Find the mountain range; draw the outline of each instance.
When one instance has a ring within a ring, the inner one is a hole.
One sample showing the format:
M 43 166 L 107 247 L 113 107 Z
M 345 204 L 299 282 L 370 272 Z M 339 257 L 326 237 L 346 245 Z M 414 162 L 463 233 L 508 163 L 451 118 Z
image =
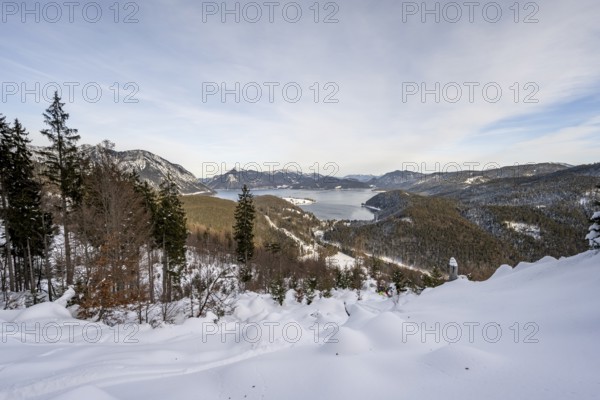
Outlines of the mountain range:
M 382 176 L 371 179 L 366 182 L 373 188 L 385 190 L 392 190 L 399 189 L 426 195 L 442 194 L 465 189 L 495 180 L 509 178 L 522 178 L 543 175 L 572 168 L 568 164 L 550 163 L 540 163 L 538 164 L 529 164 L 501 167 L 482 171 L 474 170 L 466 170 L 443 172 L 435 172 L 428 174 L 406 170 L 390 172 Z
M 315 190 L 324 189 L 367 189 L 371 186 L 367 183 L 351 179 L 334 177 L 317 174 L 305 174 L 294 171 L 279 170 L 271 172 L 266 172 L 251 170 L 239 170 L 233 169 L 226 173 L 202 181 L 205 185 L 214 190 L 240 189 L 243 185 L 247 185 L 250 189 L 310 189 Z
M 133 150 L 123 151 L 107 150 L 116 160 L 119 165 L 127 172 L 136 172 L 142 180 L 147 182 L 153 187 L 157 189 L 163 181 L 169 177 L 175 184 L 178 188 L 181 194 L 187 195 L 192 194 L 204 194 L 208 195 L 216 193 L 203 184 L 189 171 L 180 165 L 171 162 L 153 153 L 143 150 Z M 99 158 L 99 150 L 98 146 L 83 145 L 80 150 L 93 161 Z M 40 147 L 30 146 L 36 162 L 43 162 L 43 157 L 38 153 L 45 148 Z
M 573 167 L 560 164 L 540 164 L 521 167 L 505 167 L 483 173 L 456 173 L 421 175 L 411 172 L 395 172 L 379 178 L 379 182 L 385 182 L 391 187 L 400 187 L 404 189 L 390 189 L 371 198 L 364 204 L 376 213 L 375 221 L 357 221 L 334 225 L 324 236 L 326 240 L 337 243 L 342 247 L 384 256 L 422 268 L 444 268 L 450 257 L 457 257 L 465 271 L 479 278 L 487 277 L 498 264 L 512 264 L 522 260 L 534 261 L 546 255 L 558 257 L 576 254 L 588 248 L 584 237 L 590 224 L 588 220 L 597 207 L 594 203 L 600 196 L 600 163 Z
M 288 188 L 293 189 L 374 189 L 373 197 L 364 204 L 376 213 L 376 220 L 336 223 L 324 233 L 325 240 L 337 243 L 349 254 L 356 251 L 387 257 L 421 268 L 443 267 L 450 257 L 458 258 L 463 270 L 478 278 L 485 278 L 498 264 L 515 262 L 519 260 L 533 261 L 545 255 L 559 256 L 576 254 L 586 249 L 584 238 L 594 199 L 598 194 L 595 188 L 600 182 L 600 164 L 573 166 L 556 163 L 546 163 L 504 167 L 482 171 L 466 171 L 423 173 L 408 170 L 391 172 L 381 176 L 357 175 L 340 178 L 284 171 L 266 172 L 233 170 L 210 179 L 200 180 L 184 168 L 150 152 L 142 150 L 120 151 L 109 150 L 125 171 L 135 172 L 155 188 L 168 176 L 173 180 L 183 194 L 214 194 L 216 190 L 237 189 L 246 184 L 252 189 Z M 92 160 L 99 158 L 98 146 L 83 146 L 82 151 Z
M 169 161 L 149 151 L 141 150 L 115 151 L 109 150 L 126 172 L 135 172 L 152 186 L 157 188 L 165 178 L 169 175 L 183 194 L 214 194 L 216 190 L 238 189 L 245 184 L 254 189 L 275 189 L 280 188 L 322 190 L 339 189 L 372 189 L 378 191 L 400 190 L 416 194 L 431 196 L 441 196 L 458 200 L 464 203 L 475 202 L 489 204 L 531 204 L 542 197 L 546 201 L 554 197 L 556 201 L 568 199 L 572 200 L 580 197 L 600 175 L 600 164 L 574 166 L 558 163 L 548 163 L 530 164 L 502 167 L 483 171 L 464 171 L 424 173 L 406 170 L 390 172 L 381 176 L 367 175 L 351 175 L 340 178 L 315 174 L 303 174 L 292 171 L 263 172 L 251 170 L 232 170 L 209 179 L 199 179 L 181 165 Z M 83 145 L 81 150 L 93 160 L 99 156 L 97 146 Z M 38 153 L 43 148 L 31 146 L 36 161 L 42 161 Z

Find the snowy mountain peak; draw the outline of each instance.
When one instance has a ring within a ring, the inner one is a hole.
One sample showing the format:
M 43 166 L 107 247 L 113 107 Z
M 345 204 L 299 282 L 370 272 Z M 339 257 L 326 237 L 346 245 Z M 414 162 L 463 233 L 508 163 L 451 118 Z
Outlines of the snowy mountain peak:
M 137 149 L 138 150 L 119 151 L 109 150 L 110 153 L 117 161 L 126 172 L 136 172 L 142 180 L 148 182 L 153 188 L 158 188 L 163 180 L 170 176 L 182 194 L 214 194 L 212 190 L 198 181 L 194 175 L 179 164 L 175 164 L 149 151 Z M 90 157 L 91 161 L 99 159 L 99 151 L 98 147 L 89 145 L 82 145 L 81 149 L 83 153 Z M 38 153 L 45 148 L 41 147 L 31 146 L 35 161 L 42 162 L 44 158 Z

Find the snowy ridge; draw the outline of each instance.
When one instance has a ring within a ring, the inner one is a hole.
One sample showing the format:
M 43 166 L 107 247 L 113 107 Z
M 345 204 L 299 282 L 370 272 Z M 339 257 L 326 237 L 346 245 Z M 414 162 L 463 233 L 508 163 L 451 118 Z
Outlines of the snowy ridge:
M 302 189 L 362 189 L 369 188 L 368 184 L 351 179 L 339 178 L 332 176 L 325 176 L 313 173 L 302 173 L 294 169 L 286 170 L 276 170 L 269 172 L 250 170 L 241 170 L 233 169 L 223 174 L 204 179 L 203 182 L 210 188 L 215 190 L 238 189 L 242 186 L 246 185 L 253 189 L 283 189 L 287 188 Z
M 153 153 L 143 150 L 139 150 L 119 151 L 109 150 L 110 153 L 127 173 L 135 172 L 139 175 L 141 179 L 147 182 L 153 187 L 157 189 L 162 181 L 170 177 L 179 189 L 182 194 L 190 195 L 193 194 L 211 194 L 215 193 L 211 189 L 199 182 L 197 178 L 190 172 L 180 165 L 172 163 L 165 159 Z M 93 161 L 99 159 L 100 155 L 96 146 L 84 145 L 80 149 Z M 33 154 L 34 161 L 40 163 L 44 162 L 44 158 L 39 152 L 46 149 L 42 147 L 30 146 Z
M 150 152 L 143 150 L 133 150 L 129 151 L 112 152 L 127 172 L 137 172 L 142 179 L 146 181 L 152 186 L 157 188 L 163 180 L 169 177 L 175 182 L 182 194 L 213 194 L 212 190 L 200 183 L 194 175 L 180 165 L 174 164 L 159 156 Z

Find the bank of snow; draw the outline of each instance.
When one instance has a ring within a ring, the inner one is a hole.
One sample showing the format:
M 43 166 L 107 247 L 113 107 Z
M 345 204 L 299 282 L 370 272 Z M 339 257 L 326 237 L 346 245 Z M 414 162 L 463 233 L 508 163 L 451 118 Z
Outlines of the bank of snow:
M 510 229 L 516 232 L 524 234 L 529 236 L 537 240 L 541 240 L 540 228 L 539 226 L 525 223 L 508 221 L 504 221 L 504 224 Z
M 287 201 L 292 204 L 297 206 L 302 205 L 309 205 L 314 204 L 317 202 L 315 200 L 306 198 L 305 198 L 284 197 L 283 196 L 283 200 Z
M 522 263 L 514 268 L 503 266 L 486 282 L 475 282 L 459 279 L 418 295 L 405 295 L 395 301 L 364 290 L 362 302 L 351 291 L 334 292 L 333 298 L 316 299 L 311 305 L 297 304 L 290 292 L 282 308 L 267 295 L 245 294 L 239 297 L 234 313 L 216 324 L 210 318 L 188 320 L 184 324 L 154 330 L 143 326 L 125 341 L 126 327 L 99 327 L 102 340 L 92 343 L 83 336 L 83 328 L 76 328 L 72 343 L 65 340 L 54 343 L 31 343 L 31 331 L 23 341 L 18 332 L 7 335 L 4 330 L 0 363 L 0 399 L 151 399 L 174 398 L 239 399 L 358 399 L 371 398 L 550 399 L 595 399 L 600 394 L 600 311 L 598 300 L 600 289 L 600 253 L 588 252 L 559 260 L 547 257 L 535 263 Z M 30 317 L 39 318 L 43 327 L 48 321 L 45 311 L 51 312 L 51 323 L 74 322 L 54 306 L 36 306 L 27 318 L 27 329 L 33 330 Z M 0 311 L 1 326 L 21 329 L 20 318 L 13 313 Z

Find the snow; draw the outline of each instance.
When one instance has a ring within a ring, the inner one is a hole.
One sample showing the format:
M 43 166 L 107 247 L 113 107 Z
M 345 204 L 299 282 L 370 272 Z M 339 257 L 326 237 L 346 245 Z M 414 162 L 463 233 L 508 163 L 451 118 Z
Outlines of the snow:
M 267 222 L 271 227 L 280 231 L 296 242 L 304 255 L 299 258 L 304 259 L 317 259 L 319 255 L 319 249 L 320 247 L 318 243 L 309 244 L 304 241 L 291 232 L 283 228 L 278 227 L 268 216 L 264 216 Z M 355 258 L 338 251 L 336 254 L 326 257 L 326 261 L 329 265 L 343 269 L 352 269 L 356 264 Z M 316 237 L 322 238 L 323 232 L 318 230 L 314 232 Z
M 341 252 L 337 252 L 334 256 L 328 256 L 326 259 L 328 264 L 333 266 L 338 267 L 343 270 L 346 269 L 352 269 L 355 265 L 356 260 L 352 257 Z
M 283 200 L 287 201 L 292 204 L 295 205 L 309 205 L 314 204 L 317 202 L 315 200 L 311 199 L 303 198 L 283 197 Z
M 505 264 L 501 266 L 495 271 L 495 273 L 488 279 L 493 280 L 509 275 L 513 270 L 514 269 L 510 266 Z
M 311 244 L 307 243 L 298 237 L 293 233 L 283 228 L 278 227 L 269 217 L 265 215 L 265 219 L 271 228 L 278 230 L 283 233 L 288 237 L 295 241 L 301 250 L 304 255 L 300 258 L 307 259 L 314 259 L 318 258 L 318 250 L 319 246 L 315 243 Z
M 589 232 L 584 239 L 593 240 L 600 236 L 600 224 L 595 223 L 589 227 Z
M 573 257 L 556 259 L 549 256 L 535 263 L 521 263 L 514 268 L 504 265 L 486 282 L 472 282 L 462 278 L 425 291 L 420 296 L 402 295 L 397 302 L 365 289 L 360 302 L 353 291 L 333 291 L 333 298 L 318 298 L 310 305 L 296 303 L 290 291 L 281 307 L 267 295 L 244 293 L 237 298 L 234 312 L 215 323 L 213 316 L 155 329 L 145 325 L 109 327 L 80 320 L 71 337 L 52 343 L 43 335 L 46 324 L 67 324 L 76 321 L 57 303 L 41 304 L 20 312 L 0 311 L 0 388 L 0 399 L 75 400 L 121 400 L 183 398 L 222 399 L 346 399 L 385 398 L 430 399 L 444 398 L 477 399 L 591 399 L 600 398 L 600 362 L 598 290 L 600 283 L 600 252 L 589 251 Z M 85 324 L 94 325 L 102 338 L 94 342 L 85 336 Z M 42 324 L 41 333 L 31 329 L 33 320 Z M 28 329 L 26 336 L 12 330 Z M 27 320 L 26 326 L 14 320 Z
M 53 398 L 52 400 L 79 400 L 83 399 L 102 400 L 117 400 L 115 397 L 111 396 L 105 392 L 98 388 L 93 386 L 83 386 L 76 389 L 72 390 Z
M 198 192 L 188 193 L 184 193 L 181 195 L 186 196 L 205 195 L 211 194 L 211 192 L 205 191 L 196 191 Z
M 600 244 L 600 224 L 596 223 L 594 223 L 589 227 L 589 231 L 585 238 L 585 239 L 589 241 L 589 245 L 593 248 L 597 248 Z
M 489 179 L 483 176 L 476 176 L 468 178 L 464 181 L 465 184 L 470 185 L 475 184 L 479 184 L 487 182 Z
M 504 221 L 504 223 L 508 228 L 520 233 L 527 235 L 537 240 L 541 240 L 541 235 L 539 226 L 518 222 Z
M 72 318 L 70 312 L 65 307 L 60 305 L 61 304 L 47 302 L 35 305 L 20 311 L 18 315 L 13 320 L 13 322 L 18 322 L 42 320 L 53 320 L 57 321 L 68 320 Z
M 368 204 L 363 204 L 362 206 L 373 211 L 378 212 L 383 211 L 379 208 L 374 206 L 366 205 Z
M 54 301 L 54 303 L 63 307 L 67 307 L 68 302 L 74 297 L 75 297 L 76 293 L 73 287 L 69 287 L 62 296 L 58 299 Z
M 393 258 L 385 256 L 379 256 L 375 257 L 372 253 L 365 252 L 365 254 L 369 257 L 374 257 L 386 263 L 395 265 L 402 268 L 407 269 L 421 273 L 421 274 L 430 275 L 431 271 L 416 267 L 415 266 L 406 264 L 400 260 Z

